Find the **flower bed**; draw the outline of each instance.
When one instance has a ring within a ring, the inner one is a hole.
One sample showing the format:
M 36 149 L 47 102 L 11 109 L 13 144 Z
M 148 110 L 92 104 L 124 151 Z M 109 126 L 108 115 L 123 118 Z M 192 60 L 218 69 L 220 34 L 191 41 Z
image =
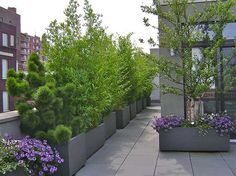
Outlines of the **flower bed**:
M 23 167 L 27 171 L 30 176 L 42 176 L 46 174 L 52 174 L 57 172 L 57 168 L 59 164 L 63 163 L 64 161 L 60 156 L 56 149 L 53 149 L 48 145 L 46 140 L 42 141 L 35 139 L 27 137 L 25 137 L 19 140 L 17 140 L 7 137 L 6 137 L 2 139 L 1 144 L 1 149 L 3 149 L 7 151 L 7 153 L 3 154 L 0 159 L 5 164 L 7 159 L 10 162 L 12 162 L 11 166 L 15 165 L 11 169 L 5 168 L 5 171 L 2 167 L 0 171 L 0 172 L 4 174 L 8 172 L 11 172 L 15 170 L 19 167 Z
M 175 116 L 170 116 L 158 118 L 155 118 L 152 125 L 154 129 L 158 132 L 160 132 L 160 130 L 167 130 L 178 127 L 196 127 L 200 130 L 198 131 L 203 133 L 208 131 L 206 130 L 211 128 L 215 129 L 215 131 L 221 135 L 225 134 L 229 134 L 231 132 L 235 131 L 235 122 L 231 120 L 231 118 L 230 117 L 225 115 L 221 116 L 216 114 L 211 114 L 213 115 L 205 115 L 197 119 L 196 122 L 192 122 L 187 120 L 185 120 L 181 117 Z
M 231 120 L 231 118 L 227 116 L 213 115 L 205 115 L 200 117 L 194 122 L 189 121 L 177 116 L 171 116 L 167 117 L 155 118 L 152 125 L 155 130 L 159 133 L 159 149 L 162 151 L 229 151 L 230 146 L 229 143 L 229 133 L 235 131 L 235 122 Z

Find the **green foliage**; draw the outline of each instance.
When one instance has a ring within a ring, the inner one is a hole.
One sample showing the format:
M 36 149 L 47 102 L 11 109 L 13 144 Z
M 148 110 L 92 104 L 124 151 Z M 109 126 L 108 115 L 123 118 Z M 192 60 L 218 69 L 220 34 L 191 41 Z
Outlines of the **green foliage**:
M 4 175 L 14 171 L 19 167 L 20 167 L 20 166 L 14 155 L 14 151 L 15 149 L 13 147 L 9 148 L 11 147 L 6 147 L 4 144 L 4 142 L 2 138 L 0 136 L 0 174 L 3 174 Z
M 217 62 L 216 56 L 218 55 L 220 46 L 224 43 L 223 30 L 226 24 L 232 21 L 235 21 L 235 15 L 231 12 L 235 4 L 235 0 L 223 1 L 218 0 L 212 3 L 205 2 L 204 5 L 191 3 L 187 0 L 175 0 L 167 1 L 165 6 L 161 5 L 161 1 L 155 0 L 151 6 L 142 6 L 142 10 L 148 14 L 157 15 L 159 18 L 159 25 L 158 27 L 151 25 L 148 18 L 144 18 L 144 22 L 146 26 L 151 27 L 158 28 L 159 30 L 160 47 L 170 49 L 174 51 L 175 55 L 174 57 L 168 56 L 161 56 L 158 60 L 158 67 L 161 77 L 166 80 L 175 84 L 169 84 L 161 85 L 162 87 L 163 93 L 173 93 L 179 95 L 185 95 L 188 102 L 191 102 L 202 98 L 205 92 L 209 90 L 212 85 L 214 85 L 217 79 L 220 64 L 224 64 L 221 61 Z M 201 58 L 192 54 L 192 48 L 196 47 L 201 40 L 205 45 L 201 48 L 202 54 Z
M 64 143 L 70 140 L 72 136 L 72 134 L 71 129 L 63 125 L 58 125 L 55 130 L 54 133 L 55 138 L 58 144 Z
M 139 92 L 143 95 L 150 93 L 151 89 L 151 80 L 153 73 L 149 75 L 152 68 L 146 68 L 151 65 L 151 60 L 148 55 L 142 54 L 135 54 L 136 49 L 130 39 L 131 35 L 121 36 L 115 41 L 113 35 L 108 35 L 105 28 L 102 26 L 101 15 L 95 13 L 87 0 L 85 0 L 83 14 L 77 14 L 79 6 L 76 0 L 71 0 L 64 13 L 66 17 L 64 22 L 53 21 L 42 38 L 43 46 L 42 54 L 48 58 L 45 66 L 41 63 L 38 56 L 34 53 L 29 57 L 27 65 L 28 73 L 17 73 L 13 70 L 9 70 L 8 74 L 7 85 L 10 95 L 17 97 L 16 107 L 20 114 L 22 130 L 27 134 L 42 139 L 46 139 L 52 144 L 58 144 L 66 142 L 72 137 L 82 132 L 87 131 L 99 125 L 102 121 L 102 117 L 108 114 L 115 108 L 122 108 L 137 99 L 137 82 L 140 80 L 139 85 L 143 84 Z M 137 79 L 135 71 L 144 72 L 141 79 Z M 141 64 L 136 68 L 136 55 Z
M 134 62 L 135 69 L 135 73 L 136 91 L 136 99 L 139 99 L 143 97 L 147 97 L 151 94 L 153 87 L 152 81 L 156 75 L 158 70 L 157 69 L 157 62 L 156 58 L 150 55 L 146 54 L 139 50 L 138 49 L 135 53 L 134 58 L 135 56 L 135 64 Z

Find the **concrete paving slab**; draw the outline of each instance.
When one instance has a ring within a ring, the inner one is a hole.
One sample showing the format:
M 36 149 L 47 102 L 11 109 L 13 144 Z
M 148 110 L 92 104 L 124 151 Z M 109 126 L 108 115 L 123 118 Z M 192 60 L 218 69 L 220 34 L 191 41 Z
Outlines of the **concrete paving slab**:
M 183 152 L 159 152 L 155 174 L 155 176 L 192 176 L 193 174 L 191 164 L 189 157 L 189 153 Z
M 156 162 L 157 156 L 156 154 L 152 155 L 129 155 L 126 159 L 125 161 L 119 169 L 116 175 L 117 176 L 153 176 L 154 171 Z
M 236 145 L 231 145 L 231 149 L 230 152 L 214 153 L 199 153 L 177 152 L 159 152 L 159 142 L 158 137 L 160 136 L 151 128 L 151 121 L 154 115 L 156 116 L 160 116 L 160 108 L 156 107 L 150 107 L 138 115 L 135 119 L 131 121 L 127 127 L 121 130 L 117 130 L 117 133 L 107 140 L 104 146 L 87 161 L 86 166 L 79 171 L 75 176 L 236 176 Z
M 195 176 L 234 176 L 233 172 L 232 172 L 223 159 L 220 154 L 221 153 L 191 153 L 190 155 L 193 169 L 194 175 Z
M 88 164 L 78 172 L 75 176 L 114 176 L 117 171 L 117 169 L 118 169 L 120 165 L 115 164 L 111 164 L 111 163 L 109 164 Z
M 227 165 L 231 170 L 234 174 L 235 176 L 236 174 L 236 144 L 232 144 L 230 150 L 230 152 L 222 152 L 221 155 L 224 160 L 225 161 Z

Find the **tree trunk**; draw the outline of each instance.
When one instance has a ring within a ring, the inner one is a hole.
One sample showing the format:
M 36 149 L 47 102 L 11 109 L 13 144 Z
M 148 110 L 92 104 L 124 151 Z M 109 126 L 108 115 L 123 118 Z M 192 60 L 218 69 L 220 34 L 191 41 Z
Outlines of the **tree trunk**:
M 191 99 L 188 100 L 187 105 L 187 119 L 193 122 L 194 122 L 197 116 L 199 115 L 203 115 L 204 113 L 203 106 L 203 102 L 201 100 L 197 101 L 191 98 Z

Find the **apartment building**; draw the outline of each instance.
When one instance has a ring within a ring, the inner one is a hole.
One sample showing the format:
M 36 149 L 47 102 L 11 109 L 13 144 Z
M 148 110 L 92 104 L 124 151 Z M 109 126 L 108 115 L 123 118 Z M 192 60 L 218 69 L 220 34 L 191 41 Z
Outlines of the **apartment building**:
M 0 112 L 4 112 L 14 110 L 14 99 L 8 95 L 5 84 L 6 84 L 7 73 L 8 69 L 12 68 L 16 70 L 18 70 L 18 62 L 20 58 L 20 36 L 21 26 L 20 17 L 21 16 L 16 13 L 16 8 L 12 8 L 10 7 L 7 9 L 0 7 Z
M 36 36 L 32 36 L 26 33 L 21 33 L 20 41 L 21 51 L 20 63 L 21 67 L 22 70 L 25 71 L 27 70 L 26 66 L 27 60 L 29 56 L 32 52 L 34 52 L 40 55 L 41 45 L 40 37 Z M 41 57 L 42 60 L 45 60 L 43 59 L 45 58 Z

